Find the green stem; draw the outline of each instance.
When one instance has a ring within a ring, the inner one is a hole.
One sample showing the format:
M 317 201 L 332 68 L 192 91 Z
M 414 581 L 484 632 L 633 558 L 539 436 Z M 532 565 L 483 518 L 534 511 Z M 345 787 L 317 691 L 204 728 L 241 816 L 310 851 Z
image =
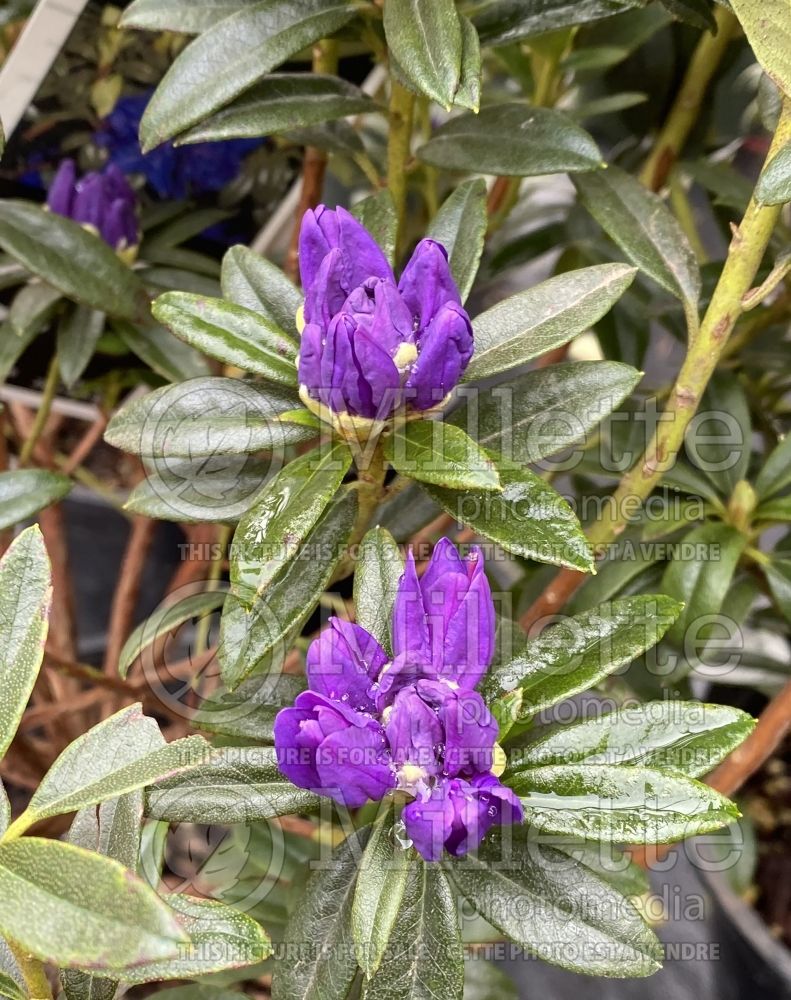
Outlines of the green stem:
M 743 311 L 743 297 L 750 288 L 760 265 L 781 211 L 781 206 L 763 206 L 753 197 L 739 226 L 734 232 L 727 258 L 699 331 L 690 344 L 686 357 L 653 437 L 640 461 L 626 474 L 600 519 L 588 533 L 592 545 L 600 546 L 611 542 L 626 526 L 625 510 L 635 499 L 644 500 L 659 482 L 665 470 L 671 468 L 683 444 L 685 431 L 697 408 L 736 322 Z M 769 161 L 791 138 L 791 101 L 785 99 L 779 122 L 765 162 Z
M 52 993 L 49 981 L 46 975 L 43 963 L 28 952 L 13 940 L 8 938 L 7 942 L 17 964 L 21 971 L 31 1000 L 52 1000 Z
M 387 157 L 387 183 L 394 202 L 398 224 L 397 233 L 397 256 L 401 253 L 403 247 L 407 189 L 406 166 L 410 156 L 415 98 L 413 94 L 401 85 L 392 75 L 389 108 L 389 127 Z
M 19 466 L 24 467 L 29 464 L 35 448 L 48 420 L 60 378 L 59 358 L 56 353 L 51 359 L 41 400 L 30 432 L 21 449 L 19 459 Z
M 220 525 L 216 539 L 217 550 L 210 564 L 207 576 L 207 592 L 211 592 L 217 589 L 217 585 L 222 575 L 224 561 L 232 532 L 231 526 L 225 525 Z M 195 641 L 196 651 L 199 655 L 207 650 L 211 624 L 211 614 L 205 614 L 199 619 L 196 629 Z
M 700 237 L 693 213 L 691 204 L 678 171 L 674 170 L 670 175 L 670 203 L 676 217 L 684 232 L 697 259 L 700 264 L 705 264 L 708 259 L 708 255 Z
M 738 21 L 729 10 L 718 6 L 715 12 L 717 33 L 704 32 L 692 56 L 680 88 L 670 112 L 640 173 L 640 181 L 652 190 L 657 190 L 663 186 L 671 168 L 682 149 L 697 119 L 708 85 L 717 69 L 738 26 Z
M 369 457 L 365 452 L 355 452 L 355 461 L 358 473 L 357 490 L 358 505 L 355 526 L 350 538 L 346 555 L 341 559 L 331 582 L 342 579 L 352 571 L 354 564 L 354 552 L 368 529 L 375 512 L 385 496 L 384 482 L 387 471 L 387 465 L 380 440 Z

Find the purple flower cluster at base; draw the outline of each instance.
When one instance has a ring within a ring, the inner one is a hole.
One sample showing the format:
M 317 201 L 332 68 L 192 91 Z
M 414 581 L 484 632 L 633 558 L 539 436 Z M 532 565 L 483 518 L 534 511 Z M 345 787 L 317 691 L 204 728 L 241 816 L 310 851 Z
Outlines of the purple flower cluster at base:
M 62 161 L 50 186 L 46 203 L 51 211 L 95 230 L 105 242 L 115 250 L 122 250 L 136 246 L 139 242 L 139 232 L 136 194 L 122 172 L 112 164 L 102 173 L 91 172 L 78 179 L 75 162 L 69 158 Z
M 494 608 L 480 550 L 474 549 L 465 561 L 446 538 L 438 544 L 423 578 L 418 579 L 411 553 L 398 589 L 393 615 L 393 659 L 389 658 L 374 637 L 357 624 L 334 619 L 308 650 L 306 670 L 310 688 L 276 716 L 274 734 L 280 770 L 294 783 L 354 809 L 397 790 L 413 797 L 402 813 L 406 833 L 424 859 L 437 861 L 444 850 L 459 856 L 476 847 L 492 825 L 521 822 L 523 814 L 519 799 L 492 774 L 498 725 L 475 688 L 490 662 L 494 647 Z

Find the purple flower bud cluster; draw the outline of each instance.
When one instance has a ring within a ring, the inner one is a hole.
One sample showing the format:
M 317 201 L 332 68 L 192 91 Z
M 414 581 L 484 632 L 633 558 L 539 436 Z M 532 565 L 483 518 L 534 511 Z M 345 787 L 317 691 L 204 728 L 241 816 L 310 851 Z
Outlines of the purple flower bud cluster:
M 439 404 L 457 384 L 473 353 L 472 327 L 451 274 L 446 249 L 436 241 L 424 239 L 417 246 L 398 283 L 380 247 L 368 231 L 342 207 L 333 211 L 322 206 L 305 214 L 300 232 L 299 257 L 302 285 L 305 292 L 304 324 L 299 363 L 299 382 L 307 396 L 335 412 L 382 421 L 404 403 L 421 412 Z
M 78 180 L 75 162 L 69 158 L 62 161 L 49 189 L 47 203 L 51 211 L 83 225 L 92 227 L 113 250 L 122 250 L 136 246 L 139 242 L 136 194 L 124 175 L 113 163 L 102 173 L 90 172 Z
M 306 667 L 309 689 L 298 696 L 293 706 L 280 711 L 273 726 L 280 770 L 294 783 L 353 809 L 397 790 L 412 798 L 401 812 L 406 835 L 426 860 L 438 861 L 444 849 L 457 856 L 477 847 L 491 825 L 521 822 L 523 815 L 519 799 L 492 774 L 498 725 L 475 688 L 490 663 L 494 649 L 494 608 L 480 550 L 475 547 L 465 561 L 447 538 L 440 541 L 421 580 L 410 553 L 395 601 L 392 632 L 394 656 L 390 659 L 374 637 L 357 624 L 334 619 L 308 650 Z

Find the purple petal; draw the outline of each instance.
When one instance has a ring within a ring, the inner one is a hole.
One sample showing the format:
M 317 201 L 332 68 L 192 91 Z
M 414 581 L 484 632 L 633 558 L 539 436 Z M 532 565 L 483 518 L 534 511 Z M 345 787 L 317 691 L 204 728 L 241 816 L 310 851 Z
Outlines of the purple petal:
M 314 282 L 306 288 L 304 315 L 306 323 L 317 323 L 326 329 L 332 319 L 340 310 L 347 297 L 347 292 L 343 278 L 344 265 L 341 251 L 336 248 L 327 253 L 318 268 Z
M 102 222 L 101 235 L 108 244 L 115 249 L 134 246 L 138 244 L 138 231 L 136 214 L 133 206 L 119 197 L 110 206 Z
M 71 216 L 76 222 L 93 226 L 97 231 L 101 231 L 102 222 L 109 207 L 103 185 L 101 176 L 95 173 L 90 173 L 77 183 L 76 191 L 71 210 Z
M 371 394 L 370 388 L 365 382 L 357 365 L 352 346 L 355 329 L 353 319 L 341 313 L 333 319 L 329 328 L 321 357 L 320 386 L 320 399 L 335 412 L 349 411 L 355 414 L 367 415 L 364 411 Z
M 331 249 L 338 246 L 338 228 L 335 214 L 322 205 L 315 210 L 308 210 L 303 217 L 300 230 L 299 245 L 299 264 L 302 288 L 307 291 L 314 283 L 324 259 Z
M 399 372 L 389 354 L 372 337 L 358 328 L 352 338 L 352 349 L 356 367 L 362 375 L 358 384 L 360 402 L 356 411 L 361 415 L 373 419 L 386 419 L 396 407 L 400 399 L 401 389 Z
M 389 760 L 384 732 L 377 722 L 369 719 L 365 726 L 355 727 L 337 731 L 325 739 L 317 751 L 317 769 L 320 781 L 321 794 L 327 795 L 349 808 L 358 808 L 370 800 L 379 801 L 395 786 L 395 776 Z
M 443 742 L 443 726 L 437 714 L 419 695 L 414 687 L 410 686 L 398 692 L 385 727 L 386 735 L 391 749 L 393 762 L 397 770 L 407 764 L 420 768 L 424 773 L 423 778 L 440 773 L 440 764 L 437 757 L 437 749 Z
M 339 206 L 336 211 L 338 227 L 339 244 L 344 254 L 346 265 L 346 282 L 349 291 L 372 277 L 381 278 L 395 285 L 395 279 L 391 268 L 378 244 L 368 230 L 345 209 Z
M 498 734 L 498 726 L 479 693 L 472 691 L 455 691 L 445 696 L 438 708 L 438 714 L 444 728 L 444 751 L 443 772 L 452 777 L 490 771 L 493 763 L 493 750 Z M 419 689 L 426 688 L 432 682 L 420 682 Z
M 393 621 L 393 647 L 396 654 L 406 654 L 413 651 L 426 656 L 430 651 L 428 627 L 426 621 L 422 593 L 416 571 L 413 555 L 411 551 L 407 553 L 404 572 L 401 578 L 394 604 Z
M 435 240 L 423 239 L 416 247 L 402 274 L 398 287 L 408 307 L 420 330 L 425 329 L 443 305 L 450 304 L 461 305 L 460 295 L 451 273 L 445 248 Z
M 49 188 L 47 203 L 51 211 L 66 217 L 70 217 L 76 179 L 76 166 L 73 159 L 65 159 L 61 163 Z
M 444 662 L 448 676 L 467 689 L 475 687 L 490 664 L 494 653 L 495 639 L 495 611 L 489 583 L 484 570 L 484 558 L 479 548 L 475 547 L 471 552 L 466 565 L 468 576 L 467 592 L 453 614 L 446 623 L 443 647 Z
M 381 713 L 392 704 L 397 695 L 401 690 L 422 680 L 428 679 L 433 680 L 437 679 L 437 674 L 431 663 L 421 654 L 416 652 L 409 652 L 397 655 L 391 663 L 384 668 L 374 689 L 375 693 L 374 697 L 377 711 Z
M 318 324 L 310 323 L 304 327 L 301 336 L 299 357 L 298 376 L 299 384 L 308 387 L 312 398 L 319 398 L 319 390 L 321 383 L 322 329 Z
M 449 782 L 443 782 L 428 793 L 405 806 L 402 813 L 407 835 L 412 841 L 419 854 L 427 861 L 440 861 L 445 842 L 451 833 L 455 814 L 453 804 L 448 793 Z
M 457 384 L 473 354 L 473 336 L 471 324 L 466 312 L 458 305 L 451 303 L 442 306 L 420 338 L 419 353 L 406 384 L 406 396 L 413 409 L 423 410 L 437 405 Z
M 358 711 L 371 712 L 374 707 L 371 691 L 372 682 L 376 679 L 388 658 L 374 637 L 359 625 L 331 617 L 328 626 L 310 646 L 306 661 L 306 670 L 309 688 L 334 700 L 342 701 Z

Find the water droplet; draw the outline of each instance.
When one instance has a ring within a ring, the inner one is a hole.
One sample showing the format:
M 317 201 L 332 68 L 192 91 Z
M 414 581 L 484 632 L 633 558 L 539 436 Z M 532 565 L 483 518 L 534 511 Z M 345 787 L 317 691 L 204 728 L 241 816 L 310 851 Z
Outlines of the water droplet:
M 402 849 L 407 850 L 412 847 L 413 843 L 412 839 L 407 836 L 405 824 L 403 820 L 399 820 L 393 827 L 393 833 L 395 841 Z

